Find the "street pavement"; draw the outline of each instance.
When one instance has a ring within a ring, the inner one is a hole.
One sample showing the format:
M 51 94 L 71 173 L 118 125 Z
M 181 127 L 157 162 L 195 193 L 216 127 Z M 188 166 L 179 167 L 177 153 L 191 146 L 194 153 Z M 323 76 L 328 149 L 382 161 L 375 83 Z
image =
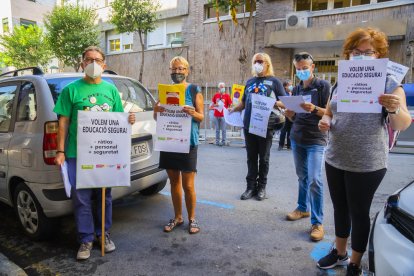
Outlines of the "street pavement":
M 315 261 L 328 252 L 334 239 L 333 213 L 327 185 L 325 185 L 325 240 L 316 243 L 309 240 L 310 219 L 291 222 L 285 220 L 285 215 L 296 207 L 297 193 L 297 183 L 291 150 L 277 151 L 277 143 L 273 145 L 271 152 L 268 192 L 268 199 L 261 202 L 254 200 L 240 201 L 239 196 L 245 190 L 246 154 L 242 141 L 232 141 L 229 147 L 219 147 L 209 144 L 200 144 L 198 158 L 198 173 L 196 177 L 197 205 L 197 217 L 201 226 L 201 232 L 196 235 L 189 235 L 186 213 L 184 217 L 187 222 L 170 233 L 162 232 L 163 226 L 174 216 L 168 186 L 159 194 L 147 197 L 136 194 L 115 202 L 113 212 L 113 224 L 111 235 L 117 246 L 116 251 L 101 258 L 99 248 L 95 246 L 90 259 L 82 262 L 77 262 L 75 258 L 78 247 L 75 237 L 75 227 L 72 216 L 62 218 L 59 231 L 49 241 L 33 242 L 26 238 L 20 231 L 12 210 L 4 205 L 0 205 L 0 252 L 23 269 L 29 275 L 302 275 L 345 275 L 345 268 L 338 268 L 325 271 L 317 269 Z M 402 154 L 390 154 L 389 170 L 375 196 L 371 209 L 371 218 L 382 208 L 388 195 L 407 184 L 414 179 L 414 155 Z M 4 270 L 4 262 L 0 261 L 0 275 L 8 275 Z M 365 269 L 367 264 L 366 253 L 363 261 Z

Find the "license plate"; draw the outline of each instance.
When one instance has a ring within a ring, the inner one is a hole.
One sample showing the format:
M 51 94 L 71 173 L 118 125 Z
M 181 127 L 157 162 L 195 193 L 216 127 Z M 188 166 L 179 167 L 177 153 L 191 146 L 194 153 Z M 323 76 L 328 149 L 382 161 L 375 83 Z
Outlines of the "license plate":
M 131 157 L 133 158 L 142 156 L 149 155 L 149 149 L 148 144 L 147 142 L 143 142 L 141 143 L 140 143 L 132 145 L 131 150 Z

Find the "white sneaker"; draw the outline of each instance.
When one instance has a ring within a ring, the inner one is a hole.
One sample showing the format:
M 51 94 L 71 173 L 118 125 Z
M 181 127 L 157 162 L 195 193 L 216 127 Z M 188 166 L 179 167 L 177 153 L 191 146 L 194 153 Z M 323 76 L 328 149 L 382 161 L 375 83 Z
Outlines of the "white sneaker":
M 109 253 L 114 251 L 116 248 L 116 247 L 113 241 L 110 239 L 109 234 L 106 234 L 105 236 L 104 247 L 105 253 Z M 98 237 L 99 244 L 101 245 L 101 237 Z
M 89 258 L 90 257 L 90 253 L 92 249 L 92 242 L 86 242 L 81 244 L 77 254 L 77 260 L 85 260 Z

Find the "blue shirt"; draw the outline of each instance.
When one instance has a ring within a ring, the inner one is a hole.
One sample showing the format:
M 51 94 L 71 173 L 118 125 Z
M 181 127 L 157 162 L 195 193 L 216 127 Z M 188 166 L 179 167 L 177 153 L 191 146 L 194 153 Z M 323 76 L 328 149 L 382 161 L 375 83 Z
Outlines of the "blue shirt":
M 195 146 L 199 144 L 199 122 L 192 118 L 192 122 L 190 136 L 190 146 Z M 189 106 L 196 107 L 193 105 L 193 101 L 191 93 L 191 86 L 193 86 L 193 84 L 188 84 L 188 85 L 185 92 L 185 104 Z M 201 93 L 201 89 L 198 85 L 197 87 L 197 93 Z M 195 98 L 194 101 L 195 103 Z
M 249 129 L 252 105 L 251 95 L 255 93 L 259 95 L 276 98 L 278 101 L 278 96 L 286 96 L 284 88 L 281 82 L 276 78 L 272 76 L 266 77 L 254 77 L 250 79 L 246 82 L 245 91 L 242 100 L 245 106 L 245 113 L 243 121 L 245 129 Z

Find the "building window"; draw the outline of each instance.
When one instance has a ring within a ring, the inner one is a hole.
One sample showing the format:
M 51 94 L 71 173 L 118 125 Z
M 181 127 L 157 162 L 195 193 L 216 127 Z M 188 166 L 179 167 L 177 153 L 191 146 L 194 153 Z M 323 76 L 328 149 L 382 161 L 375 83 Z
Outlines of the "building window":
M 113 40 L 109 40 L 109 46 L 110 52 L 115 52 L 120 51 L 120 39 L 111 39 Z
M 297 0 L 296 3 L 296 11 L 318 11 L 331 9 L 332 6 L 335 9 L 340 8 L 344 8 L 353 6 L 366 5 L 372 3 L 370 2 L 377 3 L 388 1 L 393 1 L 391 0 L 336 0 Z
M 132 44 L 124 44 L 123 47 L 124 52 L 125 51 L 132 50 Z
M 157 28 L 152 32 L 148 33 L 147 40 L 147 49 L 161 48 L 170 47 L 172 41 L 177 40 L 182 40 L 182 18 L 175 18 L 166 20 L 158 22 Z
M 26 27 L 26 28 L 32 25 L 33 27 L 34 25 L 35 27 L 36 23 L 37 22 L 29 20 L 25 19 L 22 19 L 21 17 L 20 21 L 20 25 Z
M 3 17 L 2 22 L 3 33 L 8 33 L 10 31 L 9 26 L 8 18 L 4 18 Z
M 208 4 L 204 5 L 204 18 L 205 20 L 218 17 L 216 15 L 216 8 L 211 4 Z M 251 10 L 250 6 L 250 2 L 248 1 L 249 2 L 242 6 L 236 6 L 237 14 L 241 14 L 252 11 L 256 11 L 256 5 L 254 2 Z M 219 16 L 226 16 L 231 14 L 229 9 L 228 8 L 225 12 L 221 9 L 219 9 Z

